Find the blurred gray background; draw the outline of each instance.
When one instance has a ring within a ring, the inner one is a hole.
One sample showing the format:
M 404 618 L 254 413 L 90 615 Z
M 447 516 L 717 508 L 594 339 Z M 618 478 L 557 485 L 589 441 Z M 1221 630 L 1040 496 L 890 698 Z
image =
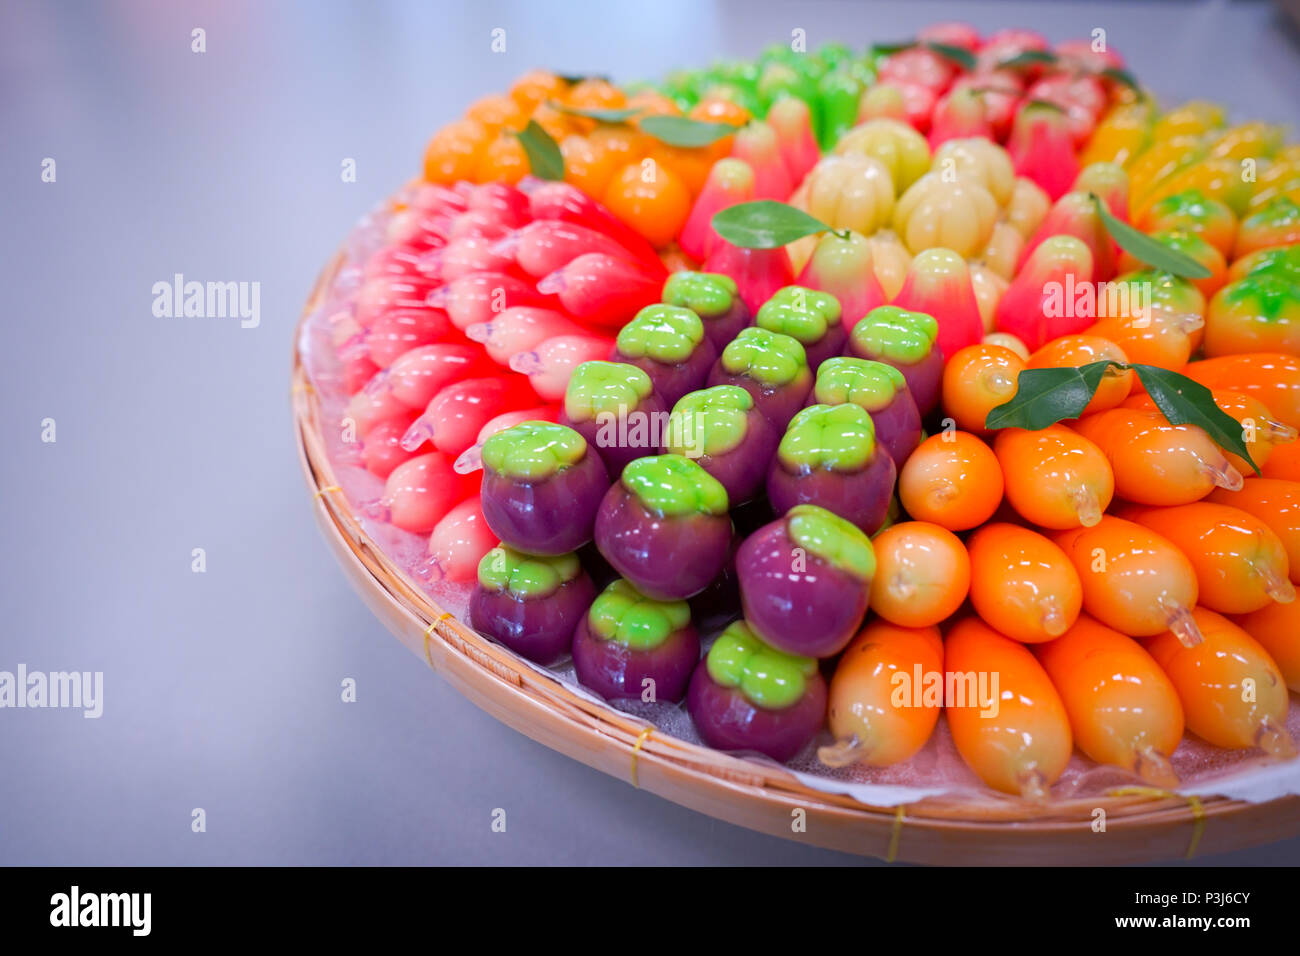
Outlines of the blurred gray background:
M 1268 3 L 826 3 L 726 2 L 582 3 L 7 2 L 0 11 L 0 271 L 7 296 L 0 353 L 0 495 L 9 531 L 0 565 L 0 669 L 104 671 L 104 716 L 94 721 L 68 710 L 0 710 L 0 864 L 853 863 L 858 859 L 759 835 L 684 810 L 545 749 L 479 712 L 393 639 L 350 590 L 314 528 L 293 448 L 287 391 L 293 328 L 316 273 L 361 213 L 418 170 L 425 139 L 469 103 L 533 65 L 631 79 L 721 57 L 745 57 L 803 27 L 810 43 L 894 41 L 937 19 L 966 18 L 985 31 L 1012 24 L 1040 29 L 1054 41 L 1086 35 L 1099 25 L 1164 101 L 1205 96 L 1228 104 L 1234 116 L 1299 124 L 1300 60 L 1291 24 Z M 180 272 L 193 279 L 261 282 L 261 327 L 241 330 L 237 320 L 154 318 L 151 286 Z M 1197 862 L 1290 864 L 1300 861 L 1300 840 Z M 488 52 L 492 28 L 507 29 L 507 53 Z M 491 833 L 490 812 L 506 808 L 508 832 Z M 357 703 L 340 702 L 340 681 L 357 680 Z M 191 573 L 191 549 L 206 549 L 207 573 Z M 191 53 L 193 28 L 206 29 L 207 53 Z M 359 181 L 342 183 L 340 163 L 354 157 Z M 40 441 L 44 418 L 57 421 L 57 443 Z M 191 810 L 206 810 L 207 832 L 191 832 Z M 56 160 L 57 182 L 41 182 L 43 159 Z

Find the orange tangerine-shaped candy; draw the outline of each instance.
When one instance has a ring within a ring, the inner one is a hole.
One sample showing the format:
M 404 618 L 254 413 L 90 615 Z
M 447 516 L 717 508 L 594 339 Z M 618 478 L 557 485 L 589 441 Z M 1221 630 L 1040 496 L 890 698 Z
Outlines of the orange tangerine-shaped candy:
M 928 742 L 942 709 L 943 645 L 937 627 L 905 628 L 880 620 L 871 620 L 844 650 L 830 683 L 828 725 L 837 742 L 819 749 L 819 759 L 829 766 L 844 766 L 852 763 L 885 766 L 903 761 L 915 755 Z
M 493 131 L 480 122 L 470 119 L 463 119 L 447 124 L 434 135 L 427 146 L 424 158 L 424 176 L 427 181 L 440 184 L 451 184 L 461 180 L 470 180 L 474 178 L 482 155 L 494 137 Z
M 562 99 L 569 84 L 558 76 L 545 70 L 533 70 L 521 75 L 510 87 L 509 94 L 522 108 L 530 111 L 549 99 Z
M 1196 571 L 1200 605 L 1225 614 L 1246 613 L 1276 602 L 1292 602 L 1296 592 L 1289 578 L 1289 562 L 1281 540 L 1264 522 L 1244 510 L 1210 502 L 1197 502 L 1181 506 L 1164 508 L 1137 508 L 1124 512 L 1126 517 L 1165 537 L 1183 552 Z
M 986 525 L 975 532 L 968 541 L 971 571 L 970 597 L 973 606 L 982 619 L 1004 635 L 1027 644 L 1049 641 L 1066 632 L 1079 616 L 1082 605 L 1082 588 L 1078 572 L 1067 555 L 1051 540 L 1032 530 L 1014 524 L 998 522 Z
M 1065 706 L 1043 667 L 1024 646 L 998 633 L 977 618 L 965 618 L 948 632 L 944 648 L 946 715 L 955 745 L 964 760 L 989 787 L 1030 799 L 1043 799 L 1068 762 L 1072 751 L 1072 736 Z
M 902 506 L 912 518 L 933 523 L 952 531 L 965 530 L 984 523 L 997 509 L 1003 494 L 1003 476 L 996 457 L 986 444 L 976 436 L 960 431 L 945 431 L 922 442 L 908 458 L 899 475 L 898 488 Z
M 1256 611 L 1233 618 L 1236 623 L 1262 645 L 1278 666 L 1289 688 L 1300 693 L 1300 600 L 1285 604 L 1272 603 Z
M 1263 478 L 1253 478 L 1244 484 L 1239 492 L 1217 489 L 1208 497 L 1210 501 L 1238 508 L 1248 512 L 1263 521 L 1278 536 L 1286 550 L 1290 569 L 1289 576 L 1293 584 L 1300 584 L 1300 482 Z
M 1242 393 L 1214 388 L 1212 393 L 1215 404 L 1242 425 L 1242 437 L 1254 463 L 1263 470 L 1276 449 L 1295 443 L 1297 436 L 1296 429 L 1272 417 L 1266 406 L 1256 398 Z M 1157 407 L 1146 392 L 1131 397 L 1124 402 L 1124 407 L 1154 412 Z M 1224 455 L 1231 465 L 1244 475 L 1251 475 L 1254 470 L 1245 459 L 1223 448 Z
M 1184 728 L 1183 708 L 1173 684 L 1154 659 L 1137 642 L 1084 614 L 1061 638 L 1035 647 L 1035 653 L 1061 695 L 1076 743 L 1082 752 L 1099 763 L 1119 766 L 1132 771 L 1152 785 L 1169 788 L 1179 783 L 1168 758 L 1181 740 Z
M 966 599 L 971 578 L 971 565 L 965 545 L 951 531 L 930 522 L 911 521 L 894 524 L 877 534 L 872 541 L 877 563 L 876 573 L 872 582 L 870 607 L 888 622 L 907 627 L 923 627 L 937 624 L 953 614 Z
M 478 121 L 495 133 L 503 129 L 520 130 L 526 125 L 527 115 L 518 102 L 509 95 L 489 95 L 473 102 L 465 111 L 465 118 Z
M 1134 522 L 1106 514 L 1095 527 L 1062 532 L 1054 539 L 1074 563 L 1082 584 L 1084 609 L 1093 617 L 1129 636 L 1149 636 L 1171 629 L 1189 646 L 1201 640 L 1191 613 L 1199 594 L 1197 578 L 1190 560 L 1166 538 Z
M 1163 633 L 1145 642 L 1146 648 L 1173 682 L 1184 708 L 1187 728 L 1213 745 L 1230 749 L 1261 748 L 1275 757 L 1293 757 L 1296 747 L 1284 726 L 1289 702 L 1286 682 L 1266 650 L 1244 630 L 1218 613 L 1199 607 L 1194 612 L 1195 621 L 1205 640 L 1193 648 L 1184 646 L 1173 633 Z
M 1056 530 L 1096 525 L 1109 505 L 1114 491 L 1114 477 L 1106 457 L 1094 443 L 1060 424 L 1036 431 L 1011 428 L 999 430 L 993 446 L 1003 473 L 1007 499 L 1020 515 L 1034 524 Z
M 1073 425 L 1077 432 L 1095 443 L 1105 453 L 1114 473 L 1116 494 L 1133 502 L 1152 505 L 1175 505 L 1200 500 L 1216 487 L 1240 488 L 1243 478 L 1204 430 L 1192 425 L 1172 425 L 1158 412 L 1147 412 L 1126 408 L 1116 408 L 1080 419 Z
M 1293 427 L 1300 428 L 1300 356 L 1279 352 L 1253 352 L 1210 359 L 1189 363 L 1181 373 L 1212 389 L 1227 389 L 1250 395 L 1262 401 L 1277 419 Z
M 607 208 L 657 248 L 665 246 L 676 237 L 690 212 L 691 204 L 690 192 L 680 178 L 667 167 L 650 159 L 629 163 L 615 173 L 605 192 L 604 203 Z
M 1295 482 L 1300 482 L 1300 441 L 1292 441 L 1276 447 L 1269 454 L 1265 462 L 1261 465 L 1263 477 L 1290 481 Z
M 1024 360 L 1010 349 L 986 342 L 964 347 L 956 352 L 945 365 L 942 383 L 942 404 L 945 412 L 955 420 L 959 428 L 977 434 L 987 434 L 984 424 L 989 411 L 1015 397 L 1019 372 L 1026 366 Z
M 526 153 L 519 139 L 513 134 L 506 132 L 499 136 L 488 145 L 480 158 L 476 171 L 476 180 L 483 183 L 502 182 L 513 185 L 530 172 L 531 167 Z
M 1121 348 L 1112 341 L 1097 335 L 1083 334 L 1062 336 L 1051 340 L 1031 355 L 1026 367 L 1032 369 L 1078 367 L 1095 362 L 1107 360 L 1126 364 L 1129 360 Z M 1111 365 L 1106 370 L 1093 397 L 1082 413 L 1086 415 L 1112 408 L 1120 404 L 1128 397 L 1134 376 L 1131 370 L 1120 370 Z

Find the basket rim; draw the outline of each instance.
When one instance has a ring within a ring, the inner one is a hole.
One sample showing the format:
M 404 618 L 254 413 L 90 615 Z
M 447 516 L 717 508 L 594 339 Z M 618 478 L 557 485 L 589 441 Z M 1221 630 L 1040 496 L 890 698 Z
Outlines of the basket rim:
M 654 725 L 578 695 L 554 676 L 532 667 L 508 649 L 483 637 L 434 602 L 369 536 L 348 507 L 329 461 L 321 427 L 319 398 L 307 375 L 300 349 L 303 326 L 324 297 L 345 258 L 341 249 L 321 271 L 294 329 L 291 400 L 297 453 L 323 534 L 334 533 L 365 575 L 424 637 L 423 657 L 434 670 L 432 641 L 439 655 L 451 654 L 466 660 L 501 691 L 549 709 L 590 746 L 615 749 L 625 758 L 632 783 L 638 784 L 637 765 L 669 767 L 725 799 L 738 792 L 781 808 L 798 807 L 833 816 L 866 819 L 883 828 L 907 824 L 936 830 L 986 828 L 1003 831 L 1010 825 L 1029 825 L 1045 833 L 1064 827 L 1073 831 L 1090 823 L 1099 807 L 1115 823 L 1204 825 L 1205 821 L 1268 807 L 1300 811 L 1300 797 L 1286 796 L 1260 804 L 1223 796 L 1192 797 L 1142 788 L 1146 792 L 1061 799 L 1039 804 L 1011 797 L 974 803 L 954 795 L 939 795 L 896 806 L 876 806 L 849 796 L 811 788 L 786 771 L 654 731 Z M 526 728 L 507 720 L 516 729 L 533 736 Z

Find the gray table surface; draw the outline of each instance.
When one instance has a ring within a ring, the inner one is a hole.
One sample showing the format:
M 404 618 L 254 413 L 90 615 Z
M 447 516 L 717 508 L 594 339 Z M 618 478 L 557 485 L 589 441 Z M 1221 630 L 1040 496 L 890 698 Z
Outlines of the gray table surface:
M 0 12 L 0 273 L 9 296 L 0 355 L 0 490 L 10 532 L 0 575 L 0 669 L 103 671 L 104 711 L 97 721 L 68 710 L 0 710 L 0 864 L 526 864 L 855 863 L 857 858 L 752 833 L 678 807 L 547 750 L 476 709 L 390 637 L 349 588 L 315 530 L 294 454 L 287 399 L 291 330 L 316 273 L 360 213 L 416 171 L 426 136 L 471 101 L 533 65 L 635 78 L 723 56 L 747 56 L 803 27 L 811 42 L 899 40 L 928 22 L 960 16 L 985 29 L 1025 24 L 1062 40 L 1102 27 L 1162 98 L 1218 98 L 1237 115 L 1296 123 L 1300 69 L 1293 35 L 1270 6 L 1257 4 L 683 2 L 611 3 L 5 3 Z M 179 272 L 192 279 L 261 282 L 261 326 L 242 330 L 234 320 L 154 318 L 152 285 Z M 1295 863 L 1299 840 L 1198 861 L 1205 864 Z M 492 28 L 506 29 L 506 54 L 488 51 Z M 191 573 L 191 549 L 206 549 L 207 573 Z M 340 702 L 340 681 L 355 678 L 357 702 Z M 357 183 L 341 182 L 341 161 L 356 160 Z M 206 29 L 206 53 L 191 52 L 193 28 Z M 192 809 L 204 808 L 207 832 L 191 832 Z M 506 833 L 491 831 L 493 809 L 507 810 Z M 43 159 L 56 160 L 56 182 L 41 182 Z M 56 420 L 57 442 L 41 442 L 45 418 Z

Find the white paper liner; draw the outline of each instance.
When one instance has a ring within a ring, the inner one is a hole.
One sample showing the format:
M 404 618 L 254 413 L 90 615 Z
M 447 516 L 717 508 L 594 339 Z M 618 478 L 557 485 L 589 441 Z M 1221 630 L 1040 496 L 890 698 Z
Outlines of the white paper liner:
M 369 255 L 381 245 L 388 216 L 383 206 L 362 219 L 345 245 L 346 260 L 316 311 L 304 322 L 298 344 L 303 363 L 321 404 L 321 419 L 328 455 L 345 498 L 364 530 L 437 604 L 463 621 L 472 587 L 422 579 L 415 569 L 425 556 L 427 536 L 414 535 L 367 516 L 363 508 L 380 497 L 385 483 L 362 468 L 357 448 L 342 441 L 341 421 L 347 401 L 330 335 L 331 317 L 352 310 L 350 301 L 359 283 L 359 269 Z M 961 760 L 942 717 L 930 742 L 911 760 L 886 768 L 855 766 L 829 769 L 816 759 L 817 747 L 832 740 L 826 731 L 784 767 L 759 754 L 745 756 L 770 768 L 780 768 L 811 789 L 848 796 L 870 806 L 891 807 L 941 795 L 959 797 L 968 802 L 1005 803 L 1009 798 L 989 790 Z M 1217 749 L 1188 733 L 1170 759 L 1182 783 L 1176 791 L 1185 795 L 1229 797 L 1254 803 L 1300 793 L 1300 759 L 1272 762 L 1259 752 Z M 586 700 L 643 719 L 662 734 L 699 744 L 701 740 L 683 705 L 629 701 L 607 703 L 578 684 L 570 661 L 544 668 L 519 658 L 524 665 L 557 679 Z M 1141 784 L 1137 777 L 1118 768 L 1097 764 L 1077 752 L 1051 791 L 1054 799 L 1101 796 L 1113 788 Z M 1300 708 L 1294 694 L 1285 725 L 1294 739 L 1300 740 Z

